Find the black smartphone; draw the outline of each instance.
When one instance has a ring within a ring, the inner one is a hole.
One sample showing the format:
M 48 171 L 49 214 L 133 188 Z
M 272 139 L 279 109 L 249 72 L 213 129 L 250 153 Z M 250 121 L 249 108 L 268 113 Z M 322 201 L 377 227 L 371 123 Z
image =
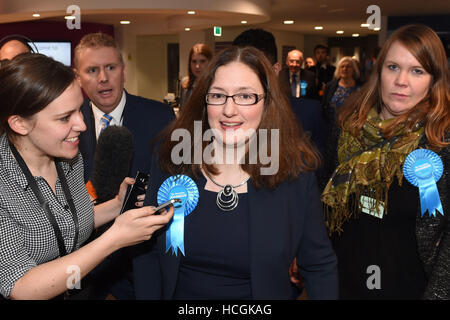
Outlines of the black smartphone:
M 133 209 L 138 207 L 134 204 L 138 201 L 137 198 L 138 196 L 146 193 L 146 187 L 148 183 L 149 175 L 145 173 L 138 171 L 135 177 L 135 183 L 128 187 L 120 214 L 128 210 Z
M 154 215 L 158 215 L 162 213 L 165 209 L 170 207 L 170 206 L 175 204 L 176 203 L 180 203 L 183 201 L 180 199 L 172 199 L 162 204 L 155 209 Z

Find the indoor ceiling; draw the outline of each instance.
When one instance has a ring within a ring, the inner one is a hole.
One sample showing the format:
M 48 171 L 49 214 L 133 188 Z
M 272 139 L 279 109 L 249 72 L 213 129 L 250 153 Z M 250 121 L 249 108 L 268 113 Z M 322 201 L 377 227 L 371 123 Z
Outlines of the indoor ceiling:
M 344 30 L 344 37 L 356 33 L 362 35 L 373 34 L 377 32 L 361 26 L 369 17 L 371 13 L 366 13 L 367 7 L 374 4 L 380 6 L 381 16 L 398 16 L 438 14 L 450 14 L 450 0 L 383 0 L 379 1 L 369 0 L 252 0 L 241 0 L 242 3 L 258 6 L 260 2 L 262 10 L 239 10 L 238 6 L 239 2 L 234 0 L 185 0 L 147 1 L 147 3 L 158 3 L 159 7 L 146 5 L 141 7 L 139 5 L 145 3 L 138 0 L 129 0 L 122 3 L 132 3 L 127 9 L 124 4 L 120 8 L 107 6 L 111 1 L 98 0 L 89 2 L 89 7 L 80 5 L 82 17 L 82 21 L 118 25 L 121 20 L 130 20 L 129 28 L 136 28 L 141 34 L 170 33 L 184 32 L 184 28 L 188 27 L 192 30 L 201 30 L 215 25 L 228 26 L 241 26 L 244 19 L 248 26 L 256 26 L 276 30 L 299 32 L 307 35 L 336 36 L 336 30 Z M 7 0 L 0 0 L 0 23 L 36 20 L 52 21 L 64 19 L 65 10 L 57 10 L 64 7 L 61 3 L 71 3 L 76 4 L 83 1 L 69 1 L 53 0 L 53 8 L 50 0 Z M 235 6 L 237 10 L 230 10 L 222 3 L 226 2 Z M 283 20 L 294 20 L 293 24 L 287 25 L 283 24 Z M 42 15 L 36 19 L 32 17 L 33 12 Z M 188 10 L 195 10 L 195 14 L 191 15 L 186 14 Z M 315 30 L 314 26 L 322 26 L 323 30 Z M 162 8 L 161 3 L 165 3 L 167 9 Z M 157 25 L 166 27 L 152 28 Z

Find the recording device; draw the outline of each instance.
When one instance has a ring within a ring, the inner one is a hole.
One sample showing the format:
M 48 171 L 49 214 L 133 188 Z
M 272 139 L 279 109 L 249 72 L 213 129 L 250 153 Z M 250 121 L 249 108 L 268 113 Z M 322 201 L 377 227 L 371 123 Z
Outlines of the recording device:
M 175 204 L 176 203 L 180 203 L 182 202 L 181 199 L 172 199 L 162 204 L 155 209 L 154 215 L 158 215 L 162 213 L 165 209 Z
M 116 196 L 125 177 L 129 175 L 134 150 L 132 133 L 125 126 L 116 126 L 110 125 L 102 131 L 98 139 L 94 157 L 93 168 L 90 179 L 92 184 L 96 191 L 97 196 L 96 205 L 112 199 Z
M 135 177 L 135 183 L 129 186 L 127 190 L 122 208 L 120 214 L 131 209 L 137 208 L 136 203 L 138 200 L 137 198 L 138 196 L 146 193 L 146 187 L 148 182 L 149 176 L 148 174 L 138 171 Z

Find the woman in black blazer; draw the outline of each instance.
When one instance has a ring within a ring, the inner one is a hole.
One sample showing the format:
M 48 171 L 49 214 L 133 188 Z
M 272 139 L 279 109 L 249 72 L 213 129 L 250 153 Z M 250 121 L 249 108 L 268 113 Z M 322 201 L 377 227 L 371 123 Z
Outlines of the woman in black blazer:
M 337 299 L 336 259 L 327 235 L 315 177 L 313 171 L 318 166 L 318 156 L 298 125 L 267 58 L 256 49 L 231 47 L 215 57 L 200 79 L 183 113 L 168 129 L 152 164 L 151 177 L 145 204 L 156 205 L 169 198 L 187 197 L 177 219 L 177 206 L 172 224 L 160 232 L 156 240 L 139 248 L 141 252 L 134 260 L 136 299 L 295 299 L 298 293 L 289 276 L 289 264 L 297 257 L 299 272 L 304 279 L 308 297 L 312 299 Z M 185 194 L 172 191 L 186 182 L 190 183 Z M 266 150 L 270 150 L 270 157 L 266 157 Z

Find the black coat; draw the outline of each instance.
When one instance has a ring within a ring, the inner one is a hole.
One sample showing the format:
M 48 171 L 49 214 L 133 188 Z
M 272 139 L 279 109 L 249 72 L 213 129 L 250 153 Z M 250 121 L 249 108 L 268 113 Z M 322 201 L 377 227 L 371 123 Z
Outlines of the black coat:
M 288 271 L 290 264 L 296 256 L 299 266 L 299 270 L 305 281 L 307 294 L 310 299 L 334 299 L 338 298 L 337 285 L 337 262 L 326 231 L 315 175 L 311 172 L 302 174 L 292 182 L 283 182 L 275 190 L 255 189 L 249 180 L 248 187 L 250 235 L 250 262 L 251 286 L 253 299 L 292 299 L 292 285 L 290 281 Z M 136 299 L 172 299 L 176 288 L 181 252 L 176 256 L 165 252 L 166 239 L 165 234 L 166 227 L 155 233 L 150 241 L 141 245 L 133 262 Z M 148 205 L 156 205 L 156 195 L 161 184 L 168 176 L 159 169 L 158 162 L 155 158 L 152 162 L 151 178 L 145 202 Z M 204 188 L 207 180 L 203 177 L 194 180 L 199 188 Z M 189 215 L 195 215 L 196 209 Z
M 444 212 L 444 215 L 437 213 L 435 217 L 425 214 L 422 218 L 420 205 L 418 206 L 416 216 L 416 225 L 415 230 L 418 253 L 426 275 L 427 283 L 422 299 L 439 299 L 450 300 L 450 224 L 449 220 L 450 206 L 450 147 L 446 147 L 437 152 L 443 163 L 444 167 L 442 176 L 436 183 Z M 327 144 L 323 174 L 319 181 L 320 189 L 323 190 L 338 164 L 337 153 L 338 139 L 340 135 L 340 129 L 335 126 L 333 130 L 332 138 Z M 427 148 L 427 140 L 425 134 L 419 143 L 419 148 Z M 450 132 L 446 136 L 446 141 L 450 141 Z M 403 184 L 408 184 L 408 182 L 403 179 Z M 417 188 L 417 196 L 419 199 L 419 191 Z

